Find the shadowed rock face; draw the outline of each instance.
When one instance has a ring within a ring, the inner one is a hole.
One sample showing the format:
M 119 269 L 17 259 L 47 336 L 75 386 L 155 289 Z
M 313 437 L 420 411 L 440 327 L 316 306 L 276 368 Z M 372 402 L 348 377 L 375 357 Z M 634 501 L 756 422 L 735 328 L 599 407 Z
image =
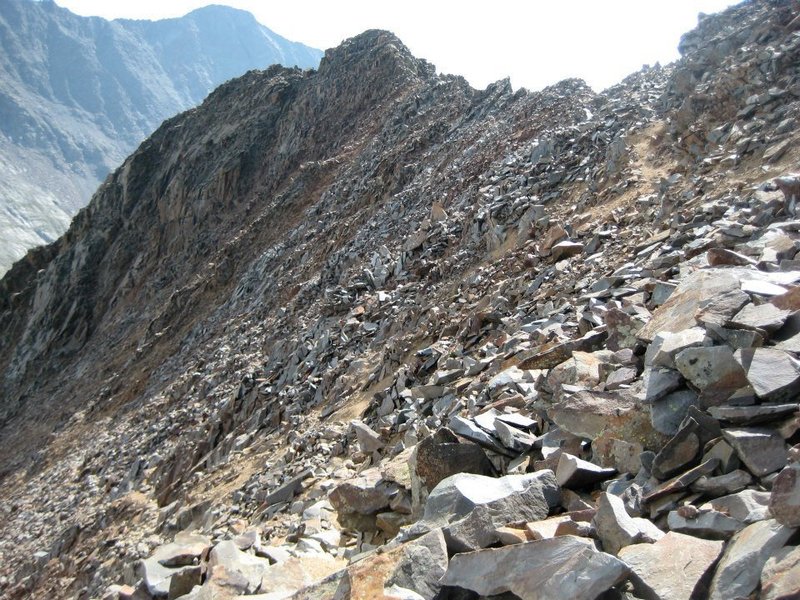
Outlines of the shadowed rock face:
M 114 20 L 79 17 L 49 1 L 9 0 L 0 5 L 0 185 L 0 273 L 4 272 L 31 247 L 53 241 L 65 231 L 73 215 L 86 204 L 98 184 L 164 119 L 199 103 L 217 85 L 250 69 L 266 67 L 274 63 L 315 69 L 322 52 L 284 39 L 255 21 L 249 13 L 217 5 L 196 10 L 181 18 L 152 21 Z
M 16 264 L 0 282 L 0 578 L 0 593 L 15 597 L 103 596 L 110 583 L 187 586 L 207 572 L 204 593 L 230 585 L 253 591 L 257 584 L 188 551 L 142 580 L 154 548 L 187 529 L 247 553 L 261 568 L 285 560 L 271 581 L 294 567 L 287 559 L 294 550 L 337 561 L 385 544 L 385 549 L 315 584 L 300 563 L 290 589 L 313 585 L 370 598 L 393 586 L 435 590 L 414 565 L 446 566 L 446 547 L 476 548 L 470 560 L 486 567 L 510 552 L 538 554 L 548 535 L 600 536 L 605 554 L 586 561 L 581 540 L 568 570 L 545 559 L 540 572 L 545 597 L 584 567 L 611 586 L 627 576 L 643 589 L 661 589 L 663 566 L 650 559 L 670 544 L 631 550 L 631 572 L 608 552 L 654 541 L 667 531 L 725 540 L 766 517 L 766 506 L 793 507 L 795 487 L 780 466 L 797 455 L 797 404 L 775 405 L 757 360 L 763 353 L 783 376 L 793 376 L 798 315 L 772 326 L 774 314 L 798 310 L 800 228 L 792 205 L 772 183 L 800 158 L 792 148 L 765 169 L 766 150 L 798 138 L 791 120 L 800 114 L 798 21 L 777 2 L 752 2 L 705 21 L 709 40 L 697 40 L 676 65 L 643 70 L 599 95 L 573 79 L 539 92 L 514 91 L 503 80 L 481 92 L 417 59 L 389 32 L 369 31 L 326 53 L 316 72 L 278 67 L 250 72 L 221 86 L 198 107 L 167 121 L 109 177 L 63 237 Z M 426 510 L 425 448 L 428 436 L 473 460 L 447 468 L 493 474 L 554 471 L 561 504 L 530 516 L 515 502 L 475 510 L 443 531 L 413 521 Z M 750 577 L 752 586 L 788 586 L 793 563 L 783 542 Z M 680 590 L 718 589 L 710 556 L 683 577 Z M 466 563 L 448 584 L 478 590 L 481 583 Z M 739 564 L 747 547 L 728 544 L 720 564 Z M 724 50 L 728 38 L 752 40 L 752 51 Z M 520 550 L 484 550 L 482 541 L 523 544 Z M 601 488 L 613 510 L 598 515 Z M 774 479 L 775 493 L 756 492 Z

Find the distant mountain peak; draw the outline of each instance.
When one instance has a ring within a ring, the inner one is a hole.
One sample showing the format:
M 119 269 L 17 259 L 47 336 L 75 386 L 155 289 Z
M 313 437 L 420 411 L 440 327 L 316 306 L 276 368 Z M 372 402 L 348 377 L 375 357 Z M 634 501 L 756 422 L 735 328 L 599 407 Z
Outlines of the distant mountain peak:
M 286 39 L 259 23 L 250 12 L 217 4 L 201 7 L 182 17 L 155 21 L 126 19 L 109 20 L 75 15 L 51 0 L 0 0 L 0 209 L 0 275 L 33 246 L 58 238 L 78 209 L 86 203 L 103 178 L 166 118 L 199 104 L 216 86 L 251 69 L 265 69 L 276 63 L 304 68 L 317 67 L 323 52 Z

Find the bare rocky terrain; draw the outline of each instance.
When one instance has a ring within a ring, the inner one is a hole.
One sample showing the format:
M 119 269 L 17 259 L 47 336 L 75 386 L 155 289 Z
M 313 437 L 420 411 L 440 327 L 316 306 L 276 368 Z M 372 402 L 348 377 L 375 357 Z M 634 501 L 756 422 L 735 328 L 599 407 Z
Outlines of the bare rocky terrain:
M 274 67 L 225 83 L 196 108 L 165 122 L 102 186 L 61 239 L 28 254 L 0 282 L 0 391 L 0 594 L 8 598 L 201 599 L 670 599 L 797 598 L 800 588 L 800 241 L 797 121 L 800 110 L 800 6 L 796 1 L 747 2 L 702 20 L 680 40 L 682 58 L 673 65 L 648 67 L 601 94 L 572 79 L 538 92 L 514 91 L 505 80 L 480 91 L 416 58 L 389 32 L 369 31 L 327 52 L 316 72 Z
M 315 69 L 323 52 L 285 39 L 258 23 L 250 13 L 223 6 L 207 6 L 179 18 L 156 21 L 118 19 L 111 21 L 95 17 L 80 17 L 48 0 L 4 0 L 0 5 L 0 208 L 0 275 L 32 247 L 52 242 L 65 232 L 73 216 L 86 205 L 99 184 L 165 119 L 200 103 L 216 86 L 253 68 L 263 69 L 274 63 Z

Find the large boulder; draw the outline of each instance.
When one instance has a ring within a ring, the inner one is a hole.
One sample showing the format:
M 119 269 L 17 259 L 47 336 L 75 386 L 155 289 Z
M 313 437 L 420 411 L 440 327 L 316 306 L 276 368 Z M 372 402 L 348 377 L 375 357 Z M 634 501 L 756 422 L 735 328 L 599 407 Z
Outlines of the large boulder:
M 728 545 L 715 573 L 710 590 L 709 600 L 729 600 L 735 598 L 747 598 L 758 586 L 762 570 L 767 560 L 779 551 L 791 537 L 795 530 L 784 526 L 774 520 L 766 520 L 754 523 L 737 534 Z
M 525 600 L 592 600 L 613 586 L 625 580 L 629 574 L 629 568 L 617 558 L 597 550 L 591 540 L 572 536 L 562 536 L 503 547 L 458 554 L 453 557 L 442 581 L 444 585 L 464 588 L 485 596 L 510 592 Z
M 618 556 L 634 571 L 631 579 L 638 595 L 644 598 L 652 598 L 660 600 L 682 600 L 694 597 L 704 597 L 707 592 L 705 579 L 722 552 L 724 542 L 707 540 L 679 533 L 670 532 L 653 544 L 644 543 L 627 546 L 620 551 Z

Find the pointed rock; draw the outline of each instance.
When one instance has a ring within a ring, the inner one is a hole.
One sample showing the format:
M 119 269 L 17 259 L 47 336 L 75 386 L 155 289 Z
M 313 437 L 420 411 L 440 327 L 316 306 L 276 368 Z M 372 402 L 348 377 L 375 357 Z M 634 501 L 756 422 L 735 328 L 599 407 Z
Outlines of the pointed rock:
M 782 469 L 773 483 L 769 503 L 770 512 L 779 523 L 791 527 L 800 527 L 800 464 L 794 463 Z
M 601 467 L 564 452 L 561 454 L 556 471 L 556 478 L 559 484 L 563 487 L 574 489 L 588 486 L 610 478 L 616 473 L 615 469 Z
M 605 551 L 615 555 L 621 548 L 635 543 L 644 542 L 652 543 L 663 537 L 663 533 L 647 519 L 635 518 L 628 515 L 622 499 L 609 493 L 604 493 L 599 496 L 597 512 L 592 521 Z

